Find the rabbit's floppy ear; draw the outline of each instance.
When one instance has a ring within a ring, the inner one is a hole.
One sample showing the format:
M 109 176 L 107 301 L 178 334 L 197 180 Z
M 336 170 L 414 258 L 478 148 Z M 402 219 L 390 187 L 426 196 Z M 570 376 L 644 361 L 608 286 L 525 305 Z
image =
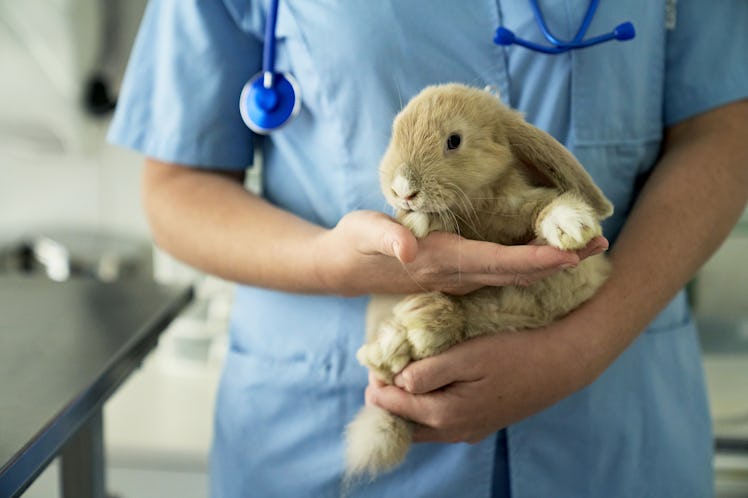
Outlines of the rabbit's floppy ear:
M 503 121 L 505 134 L 511 149 L 516 158 L 535 176 L 540 176 L 546 181 L 564 191 L 577 191 L 594 210 L 599 219 L 605 219 L 613 213 L 613 207 L 578 161 L 565 147 L 549 134 L 525 121 L 521 114 L 509 111 Z

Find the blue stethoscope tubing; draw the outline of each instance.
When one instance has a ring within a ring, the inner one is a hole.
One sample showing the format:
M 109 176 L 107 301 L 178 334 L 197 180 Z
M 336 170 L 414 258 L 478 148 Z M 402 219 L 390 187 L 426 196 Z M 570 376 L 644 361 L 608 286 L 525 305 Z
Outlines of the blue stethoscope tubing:
M 299 85 L 289 73 L 275 73 L 276 39 L 276 25 L 278 10 L 278 0 L 270 0 L 267 14 L 263 52 L 263 64 L 262 71 L 253 76 L 244 86 L 241 93 L 239 106 L 242 119 L 250 129 L 259 134 L 268 134 L 284 126 L 299 112 L 301 101 Z M 590 0 L 585 16 L 574 38 L 569 41 L 563 41 L 553 35 L 547 26 L 537 0 L 529 0 L 537 24 L 550 46 L 542 45 L 519 38 L 510 30 L 500 25 L 495 32 L 494 43 L 501 45 L 510 45 L 515 44 L 540 53 L 555 55 L 600 44 L 612 40 L 626 41 L 635 37 L 635 29 L 631 22 L 621 23 L 608 33 L 584 39 L 599 5 L 599 0 Z
M 510 30 L 502 26 L 498 27 L 495 33 L 494 42 L 499 45 L 510 45 L 515 44 L 537 52 L 552 55 L 560 54 L 573 50 L 585 48 L 612 40 L 626 41 L 635 38 L 635 30 L 632 22 L 624 22 L 615 27 L 613 31 L 605 34 L 585 39 L 586 34 L 593 19 L 599 4 L 599 0 L 590 0 L 589 4 L 582 23 L 573 39 L 569 41 L 563 41 L 553 35 L 548 28 L 537 0 L 529 0 L 536 22 L 545 38 L 551 45 L 547 46 L 528 41 L 518 37 Z
M 243 87 L 240 97 L 240 114 L 245 124 L 253 131 L 259 134 L 268 134 L 280 128 L 289 122 L 299 111 L 301 103 L 300 92 L 297 81 L 288 73 L 275 73 L 276 38 L 275 34 L 278 8 L 278 0 L 271 0 L 269 5 L 266 22 L 263 52 L 263 64 L 262 71 L 253 76 Z

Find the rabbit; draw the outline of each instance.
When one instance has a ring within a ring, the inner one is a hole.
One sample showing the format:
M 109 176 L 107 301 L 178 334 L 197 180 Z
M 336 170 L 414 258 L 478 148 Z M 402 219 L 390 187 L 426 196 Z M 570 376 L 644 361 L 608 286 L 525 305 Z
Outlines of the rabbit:
M 480 89 L 453 83 L 427 87 L 412 99 L 394 119 L 391 140 L 380 162 L 381 188 L 397 219 L 419 239 L 434 231 L 453 232 L 467 238 L 508 245 L 527 244 L 536 239 L 563 250 L 577 250 L 602 233 L 600 222 L 612 214 L 613 207 L 572 154 L 550 135 L 526 122 L 521 114 L 502 103 L 496 94 Z M 610 262 L 602 253 L 527 286 L 485 287 L 464 295 L 449 295 L 435 291 L 394 298 L 397 303 L 392 309 L 392 296 L 373 296 L 370 306 L 391 311 L 386 319 L 376 318 L 368 322 L 366 343 L 357 351 L 357 360 L 387 384 L 411 361 L 439 354 L 455 344 L 478 336 L 544 326 L 564 316 L 594 294 L 610 273 Z M 367 475 L 372 479 L 402 463 L 412 442 L 412 423 L 375 406 L 364 406 L 345 430 L 347 480 Z

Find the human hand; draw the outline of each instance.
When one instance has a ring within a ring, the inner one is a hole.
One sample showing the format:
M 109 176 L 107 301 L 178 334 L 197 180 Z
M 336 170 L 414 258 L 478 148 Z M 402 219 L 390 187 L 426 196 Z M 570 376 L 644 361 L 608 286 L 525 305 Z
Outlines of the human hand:
M 384 384 L 371 374 L 366 394 L 367 404 L 374 404 L 416 423 L 413 437 L 415 442 L 477 442 L 496 431 L 542 410 L 586 385 L 594 376 L 580 359 L 579 351 L 569 346 L 557 329 L 560 325 L 555 324 L 546 328 L 480 337 L 457 345 L 442 354 L 411 363 L 395 379 L 396 386 Z
M 318 279 L 332 292 L 350 295 L 369 293 L 407 293 L 429 291 L 440 291 L 452 294 L 464 294 L 485 286 L 527 285 L 567 267 L 577 265 L 580 260 L 607 249 L 609 243 L 602 237 L 595 238 L 584 248 L 576 252 L 566 252 L 544 245 L 505 246 L 488 242 L 469 240 L 455 234 L 435 232 L 418 241 L 409 230 L 385 214 L 372 211 L 356 211 L 345 215 L 334 228 L 323 233 L 315 242 L 313 249 L 316 253 Z

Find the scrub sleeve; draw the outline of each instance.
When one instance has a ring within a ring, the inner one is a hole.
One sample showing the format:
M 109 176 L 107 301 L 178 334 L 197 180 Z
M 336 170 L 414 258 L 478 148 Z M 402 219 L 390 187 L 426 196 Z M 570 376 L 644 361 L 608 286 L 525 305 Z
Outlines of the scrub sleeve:
M 127 146 L 158 160 L 205 168 L 244 170 L 253 162 L 253 135 L 244 124 L 238 111 L 238 97 L 245 82 L 261 68 L 262 43 L 239 29 L 227 9 L 218 1 L 170 0 L 156 0 L 149 2 L 134 45 L 123 83 L 119 103 L 108 134 L 109 141 Z
M 677 0 L 673 28 L 667 31 L 667 41 L 664 116 L 664 123 L 668 126 L 703 112 L 734 101 L 748 98 L 748 2 L 741 0 L 721 0 L 717 2 L 702 0 Z

